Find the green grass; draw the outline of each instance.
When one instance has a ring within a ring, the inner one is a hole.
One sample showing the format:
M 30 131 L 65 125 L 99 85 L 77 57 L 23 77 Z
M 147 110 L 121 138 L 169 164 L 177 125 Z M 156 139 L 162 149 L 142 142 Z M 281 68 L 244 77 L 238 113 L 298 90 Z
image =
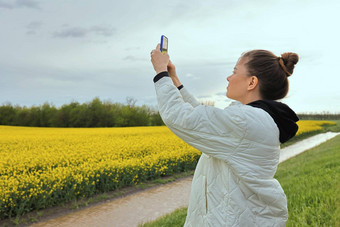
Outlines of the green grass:
M 187 212 L 187 207 L 183 207 L 185 208 L 180 208 L 176 210 L 170 214 L 168 214 L 153 222 L 151 222 L 139 225 L 139 227 L 143 226 L 144 227 L 170 227 L 181 226 L 181 227 L 184 225 Z
M 331 140 L 280 164 L 275 177 L 281 184 L 287 196 L 289 215 L 287 226 L 340 226 L 340 184 L 339 180 L 340 172 L 340 135 Z M 139 226 L 148 227 L 168 227 L 183 226 L 186 216 L 187 208 L 182 208 L 155 221 Z
M 335 210 L 339 207 L 340 197 L 339 189 L 340 185 L 339 179 L 340 173 L 340 136 L 337 137 L 323 144 L 281 164 L 275 176 L 281 184 L 287 196 L 289 213 L 289 220 L 286 226 L 335 226 L 336 223 L 339 224 L 340 212 Z

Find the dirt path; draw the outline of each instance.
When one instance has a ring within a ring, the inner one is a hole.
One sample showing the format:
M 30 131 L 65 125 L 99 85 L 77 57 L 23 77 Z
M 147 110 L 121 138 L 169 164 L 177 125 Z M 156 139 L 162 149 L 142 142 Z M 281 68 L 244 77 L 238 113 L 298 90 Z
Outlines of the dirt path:
M 304 140 L 300 141 L 285 148 L 281 149 L 280 158 L 279 164 L 280 163 L 303 152 L 316 146 L 340 134 L 340 133 L 328 132 L 324 133 L 313 136 Z
M 189 197 L 192 177 L 188 177 L 180 180 L 143 191 L 93 207 L 88 208 L 65 215 L 61 217 L 32 225 L 35 227 L 48 227 L 61 226 L 65 227 L 84 226 L 94 227 L 95 226 L 102 227 L 106 226 L 110 227 L 127 226 L 136 226 L 140 223 L 144 223 L 171 212 L 177 208 L 187 206 Z
M 73 227 L 77 226 L 102 227 L 106 226 L 123 227 L 127 226 L 132 227 L 155 219 L 180 207 L 186 206 L 188 205 L 192 176 L 184 179 L 163 185 L 130 195 L 110 202 L 88 208 L 68 214 L 64 216 L 35 224 L 31 225 L 34 227 L 38 227 L 42 226 L 46 227 L 53 226 Z M 280 163 L 288 159 L 322 143 L 340 134 L 329 132 L 328 133 L 320 134 L 294 144 L 281 150 Z

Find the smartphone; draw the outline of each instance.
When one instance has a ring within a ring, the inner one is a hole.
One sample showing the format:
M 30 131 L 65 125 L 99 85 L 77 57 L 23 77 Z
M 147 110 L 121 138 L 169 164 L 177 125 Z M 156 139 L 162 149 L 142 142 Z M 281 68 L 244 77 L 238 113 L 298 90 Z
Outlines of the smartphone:
M 160 51 L 163 53 L 167 53 L 168 51 L 168 38 L 166 36 L 162 35 L 161 38 Z

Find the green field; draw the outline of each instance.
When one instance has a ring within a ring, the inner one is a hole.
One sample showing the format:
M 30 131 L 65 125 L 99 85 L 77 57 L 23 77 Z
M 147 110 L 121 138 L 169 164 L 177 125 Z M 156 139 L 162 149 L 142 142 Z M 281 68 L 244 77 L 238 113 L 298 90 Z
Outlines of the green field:
M 287 196 L 289 215 L 287 226 L 340 226 L 340 184 L 339 180 L 340 172 L 340 135 L 331 140 L 280 164 L 275 177 L 281 184 Z M 141 225 L 145 227 L 167 227 L 184 226 L 187 208 L 181 208 L 172 213 L 165 216 L 153 222 Z

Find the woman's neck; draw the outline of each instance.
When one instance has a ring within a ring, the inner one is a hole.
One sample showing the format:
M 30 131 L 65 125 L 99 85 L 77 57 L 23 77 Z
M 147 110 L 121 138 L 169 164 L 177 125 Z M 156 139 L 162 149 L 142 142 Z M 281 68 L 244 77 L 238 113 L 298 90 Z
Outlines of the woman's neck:
M 247 95 L 241 100 L 239 100 L 241 103 L 246 104 L 259 100 L 262 100 L 263 99 L 259 93 L 255 92 L 250 92 L 252 93 L 248 93 L 248 95 Z

